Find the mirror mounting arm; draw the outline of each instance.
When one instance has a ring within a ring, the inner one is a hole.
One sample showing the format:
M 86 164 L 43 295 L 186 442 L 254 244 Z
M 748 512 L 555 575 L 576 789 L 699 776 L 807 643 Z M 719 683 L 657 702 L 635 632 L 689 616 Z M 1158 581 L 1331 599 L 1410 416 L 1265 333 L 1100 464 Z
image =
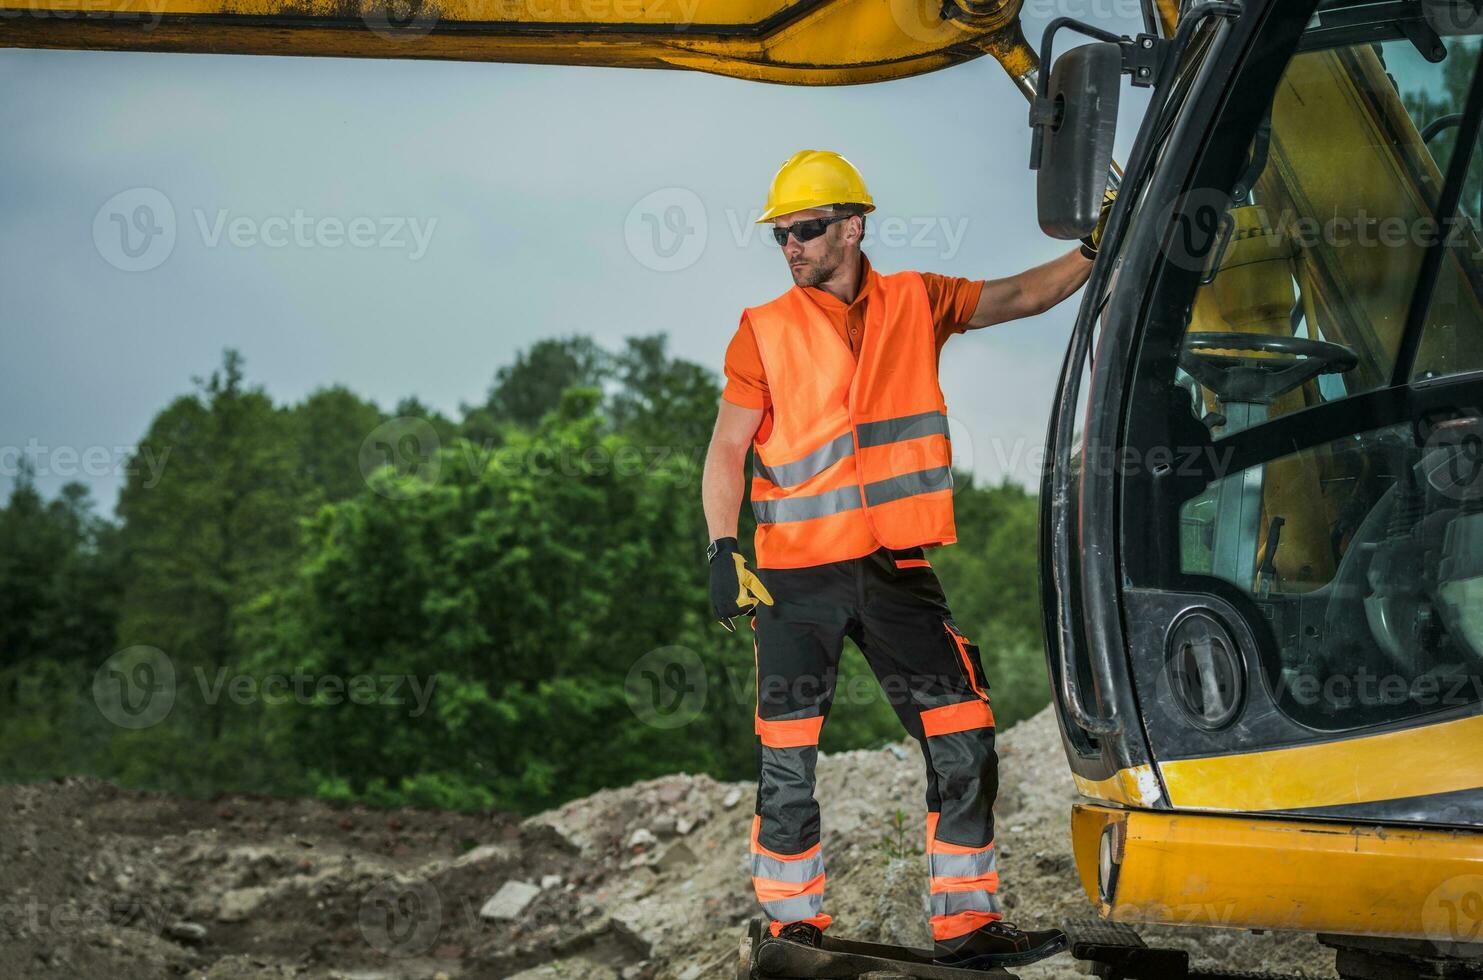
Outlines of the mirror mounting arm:
M 1030 119 L 1032 134 L 1030 169 L 1040 170 L 1044 136 L 1047 129 L 1060 125 L 1060 110 L 1048 97 L 1048 88 L 1053 44 L 1056 33 L 1063 29 L 1071 30 L 1096 40 L 1119 44 L 1130 39 L 1069 17 L 1058 17 L 1048 24 L 1043 35 L 1039 64 L 1044 67 L 1036 75 L 1036 92 L 1031 104 Z
M 1148 34 L 1139 34 L 1136 38 L 1119 40 L 1123 61 L 1123 72 L 1131 77 L 1131 83 L 1136 87 L 1152 87 L 1159 76 L 1160 71 L 1173 46 L 1173 42 Z
M 1062 17 L 1052 21 L 1047 27 L 1043 38 L 1040 65 L 1050 66 L 1054 36 L 1060 29 L 1068 29 L 1094 39 L 1118 45 L 1122 59 L 1122 72 L 1129 76 L 1134 87 L 1152 87 L 1159 77 L 1163 62 L 1169 55 L 1174 42 L 1149 34 L 1140 34 L 1133 38 L 1112 33 L 1069 17 Z M 1049 71 L 1043 70 L 1037 74 L 1036 91 L 1030 110 L 1032 137 L 1030 170 L 1039 170 L 1042 158 L 1044 134 L 1047 128 L 1056 128 L 1062 120 L 1062 110 L 1048 95 Z

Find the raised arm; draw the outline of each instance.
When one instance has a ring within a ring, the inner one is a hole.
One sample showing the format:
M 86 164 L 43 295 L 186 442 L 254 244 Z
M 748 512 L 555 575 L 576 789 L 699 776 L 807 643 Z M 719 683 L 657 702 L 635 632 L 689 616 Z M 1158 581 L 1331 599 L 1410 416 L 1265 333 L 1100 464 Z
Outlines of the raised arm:
M 1080 288 L 1089 276 L 1093 263 L 1078 250 L 1073 250 L 1058 258 L 1010 277 L 986 281 L 973 314 L 966 325 L 970 329 L 977 328 L 1039 314 L 1049 310 Z

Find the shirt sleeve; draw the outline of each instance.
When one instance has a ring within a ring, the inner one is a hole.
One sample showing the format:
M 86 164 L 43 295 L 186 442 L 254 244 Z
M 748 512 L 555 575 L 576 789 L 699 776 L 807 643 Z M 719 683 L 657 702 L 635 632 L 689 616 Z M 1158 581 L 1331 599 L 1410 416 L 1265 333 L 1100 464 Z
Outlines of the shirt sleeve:
M 941 349 L 948 337 L 964 330 L 978 303 L 985 282 L 981 281 L 923 272 L 922 276 L 925 284 L 933 317 L 937 349 Z
M 738 329 L 729 344 L 725 355 L 724 370 L 726 382 L 722 395 L 726 400 L 744 407 L 761 409 L 766 407 L 770 401 L 770 395 L 758 348 L 750 323 L 744 315 Z

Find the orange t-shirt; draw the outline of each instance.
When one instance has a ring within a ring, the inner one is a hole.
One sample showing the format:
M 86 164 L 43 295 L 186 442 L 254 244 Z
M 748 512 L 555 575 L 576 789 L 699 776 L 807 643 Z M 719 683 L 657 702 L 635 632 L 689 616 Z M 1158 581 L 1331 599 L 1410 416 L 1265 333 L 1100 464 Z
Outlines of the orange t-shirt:
M 749 321 L 744 318 L 726 351 L 724 369 L 727 380 L 722 396 L 734 404 L 752 408 L 766 408 L 770 403 L 767 381 L 754 335 Z M 977 305 L 984 282 L 922 272 L 932 312 L 938 353 L 951 334 L 962 332 Z M 848 305 L 826 291 L 813 287 L 804 287 L 807 294 L 824 312 L 840 336 L 858 359 L 865 326 L 865 307 L 872 292 L 871 265 L 862 252 L 862 288 L 853 302 Z

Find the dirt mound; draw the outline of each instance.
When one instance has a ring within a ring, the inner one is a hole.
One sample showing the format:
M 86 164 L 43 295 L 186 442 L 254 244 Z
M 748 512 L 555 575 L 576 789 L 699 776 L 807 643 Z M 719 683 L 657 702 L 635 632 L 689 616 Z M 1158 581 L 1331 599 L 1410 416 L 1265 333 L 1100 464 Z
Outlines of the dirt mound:
M 208 802 L 177 800 L 85 780 L 0 788 L 0 810 L 11 833 L 0 834 L 0 976 L 151 978 L 174 975 L 239 980 L 288 977 L 693 980 L 731 976 L 740 929 L 756 912 L 748 878 L 746 849 L 755 786 L 681 774 L 593 795 L 528 820 L 411 810 L 385 811 L 313 801 L 235 797 Z M 879 750 L 825 755 L 818 765 L 831 910 L 841 934 L 880 942 L 927 943 L 921 815 L 924 785 L 919 754 L 910 742 Z M 1012 916 L 1026 922 L 1058 921 L 1090 913 L 1068 853 L 1071 788 L 1053 718 L 1048 711 L 1000 736 L 1002 786 L 997 818 L 1004 901 Z M 1150 941 L 1183 945 L 1200 963 L 1331 977 L 1333 957 L 1311 939 L 1205 929 L 1145 932 Z M 1018 972 L 1028 980 L 1079 976 L 1065 957 Z

